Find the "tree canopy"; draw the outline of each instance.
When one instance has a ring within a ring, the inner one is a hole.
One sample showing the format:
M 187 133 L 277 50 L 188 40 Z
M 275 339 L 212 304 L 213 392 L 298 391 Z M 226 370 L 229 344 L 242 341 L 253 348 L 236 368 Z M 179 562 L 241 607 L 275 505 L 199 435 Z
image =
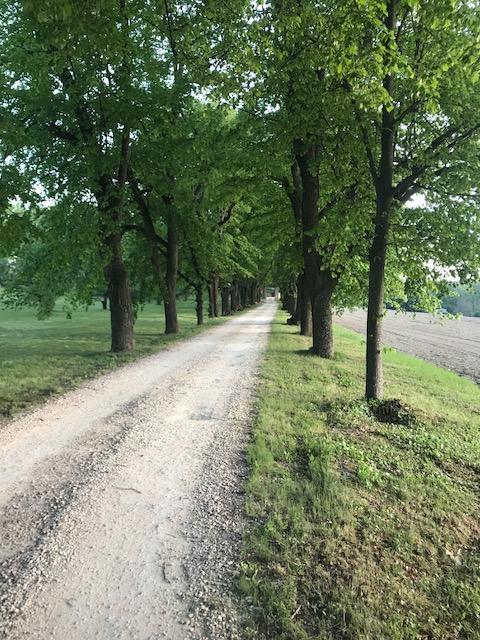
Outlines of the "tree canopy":
M 0 151 L 0 248 L 3 302 L 13 305 L 34 305 L 44 317 L 61 295 L 74 304 L 88 304 L 100 296 L 110 300 L 113 351 L 133 349 L 135 309 L 149 299 L 163 301 L 167 332 L 178 332 L 176 298 L 182 290 L 195 294 L 198 323 L 203 322 L 203 299 L 207 293 L 211 315 L 226 314 L 259 301 L 264 285 L 280 285 L 286 307 L 303 335 L 312 335 L 312 353 L 327 358 L 333 355 L 332 310 L 368 305 L 366 395 L 373 398 L 382 396 L 381 327 L 385 301 L 415 299 L 431 311 L 440 306 L 446 282 L 476 282 L 480 269 L 478 188 L 480 153 L 480 8 L 468 0 L 387 0 L 232 2 L 149 0 L 58 0 L 2 0 L 0 7 Z

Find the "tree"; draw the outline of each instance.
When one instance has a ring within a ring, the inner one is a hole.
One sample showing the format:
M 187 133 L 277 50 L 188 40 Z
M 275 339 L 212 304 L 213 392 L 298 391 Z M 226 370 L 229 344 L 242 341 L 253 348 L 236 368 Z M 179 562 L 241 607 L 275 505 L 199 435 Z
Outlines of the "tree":
M 142 76 L 135 53 L 142 38 L 142 24 L 123 0 L 113 1 L 98 6 L 95 2 L 80 6 L 76 3 L 67 1 L 62 4 L 61 10 L 52 12 L 48 2 L 27 2 L 10 6 L 3 46 L 3 65 L 7 67 L 10 79 L 5 104 L 27 131 L 22 148 L 12 155 L 16 166 L 29 167 L 24 171 L 32 176 L 30 184 L 40 184 L 45 196 L 54 200 L 64 212 L 73 207 L 81 209 L 95 202 L 97 211 L 89 223 L 98 229 L 99 242 L 103 245 L 97 252 L 105 256 L 104 272 L 107 280 L 110 302 L 113 352 L 133 349 L 133 325 L 134 319 L 129 280 L 122 253 L 122 226 L 128 218 L 126 188 L 132 136 L 138 131 Z M 135 59 L 136 68 L 135 79 L 130 72 Z M 69 244 L 76 242 L 74 233 Z
M 479 9 L 468 2 L 417 2 L 410 0 L 390 0 L 379 5 L 378 28 L 368 36 L 378 68 L 373 67 L 371 81 L 382 87 L 381 118 L 377 118 L 378 104 L 369 102 L 364 86 L 353 88 L 353 102 L 375 192 L 376 206 L 373 237 L 369 254 L 370 266 L 367 335 L 366 398 L 379 398 L 382 394 L 381 333 L 384 304 L 385 272 L 392 220 L 401 228 L 403 218 L 411 222 L 414 210 L 401 208 L 416 194 L 422 192 L 434 200 L 436 194 L 442 194 L 443 206 L 451 205 L 449 217 L 454 226 L 448 229 L 433 216 L 428 217 L 430 236 L 436 238 L 445 231 L 452 248 L 446 267 L 459 260 L 466 247 L 459 244 L 455 231 L 455 212 L 460 204 L 448 199 L 445 187 L 450 186 L 450 194 L 460 197 L 458 188 L 461 183 L 467 191 L 464 200 L 468 201 L 476 187 L 471 180 L 478 171 L 478 138 L 480 122 L 478 71 Z M 471 208 L 465 223 L 469 230 L 467 244 L 477 243 L 479 236 L 472 232 L 477 213 Z M 413 247 L 421 247 L 423 239 L 409 237 Z M 478 260 L 464 262 L 467 270 L 477 268 Z M 428 219 L 419 209 L 418 222 L 423 225 Z
M 466 316 L 480 317 L 480 285 L 479 283 L 469 286 L 451 286 L 447 295 L 444 296 L 441 304 L 449 313 L 455 314 L 460 313 Z
M 172 0 L 146 3 L 135 0 L 107 0 L 100 5 L 91 1 L 83 5 L 66 0 L 58 11 L 51 11 L 48 1 L 3 4 L 2 21 L 5 28 L 2 38 L 2 81 L 6 91 L 1 114 L 9 115 L 5 146 L 10 166 L 24 178 L 24 187 L 2 172 L 2 195 L 5 202 L 16 196 L 29 201 L 34 186 L 41 188 L 43 200 L 50 198 L 65 215 L 88 208 L 92 215 L 89 226 L 97 229 L 97 254 L 103 258 L 112 318 L 112 350 L 130 350 L 133 346 L 133 310 L 129 277 L 125 262 L 125 246 L 145 248 L 143 244 L 125 235 L 138 232 L 137 216 L 139 212 L 144 232 L 148 234 L 151 258 L 164 300 L 167 332 L 177 332 L 176 287 L 178 273 L 180 225 L 187 215 L 178 211 L 189 199 L 179 202 L 180 182 L 186 180 L 183 153 L 188 153 L 192 146 L 195 84 L 208 69 L 208 54 L 204 61 L 197 54 L 200 49 L 207 51 L 211 37 L 208 33 L 209 19 L 204 19 L 199 7 L 186 7 Z M 78 229 L 71 229 L 70 246 L 84 233 L 80 224 Z M 140 205 L 140 196 L 148 202 L 149 212 Z
M 3 284 L 2 301 L 11 306 L 34 306 L 40 319 L 46 317 L 52 312 L 57 298 L 64 296 L 73 307 L 90 303 L 104 282 L 103 267 L 106 258 L 98 250 L 98 228 L 90 223 L 95 219 L 96 207 L 86 204 L 82 207 L 77 205 L 70 207 L 64 199 L 61 204 L 48 207 L 32 207 L 28 209 L 15 209 L 8 212 L 0 228 L 0 250 L 9 257 L 12 266 Z
M 233 99 L 270 123 L 270 135 L 279 140 L 287 172 L 282 175 L 290 185 L 289 193 L 299 199 L 301 194 L 301 242 L 304 266 L 303 284 L 311 301 L 313 322 L 312 333 L 312 353 L 330 358 L 333 351 L 332 320 L 332 299 L 341 279 L 348 271 L 352 256 L 363 250 L 369 220 L 367 203 L 371 195 L 365 187 L 366 178 L 348 98 L 343 88 L 345 77 L 362 77 L 367 73 L 365 56 L 361 53 L 361 30 L 357 27 L 360 20 L 363 26 L 369 16 L 357 2 L 319 4 L 311 0 L 300 2 L 274 2 L 249 8 L 244 40 L 239 36 L 238 54 L 229 60 L 231 74 L 238 78 L 236 90 L 226 83 Z M 290 169 L 293 165 L 297 174 L 290 178 Z

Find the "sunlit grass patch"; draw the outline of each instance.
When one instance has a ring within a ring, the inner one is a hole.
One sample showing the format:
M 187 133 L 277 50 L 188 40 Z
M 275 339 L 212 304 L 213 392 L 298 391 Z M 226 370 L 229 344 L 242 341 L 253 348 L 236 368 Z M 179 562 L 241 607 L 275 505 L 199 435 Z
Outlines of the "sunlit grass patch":
M 195 300 L 178 300 L 178 310 L 180 333 L 174 336 L 164 334 L 164 314 L 162 305 L 149 304 L 140 310 L 135 326 L 135 351 L 129 354 L 110 354 L 110 313 L 101 309 L 100 303 L 86 310 L 77 310 L 70 319 L 60 305 L 48 319 L 37 320 L 33 309 L 10 310 L 0 309 L 0 420 L 8 418 L 16 413 L 44 400 L 48 397 L 62 392 L 93 376 L 163 348 L 175 340 L 196 334 L 201 328 L 196 327 Z M 223 319 L 210 320 L 206 317 L 204 326 L 211 326 L 212 322 L 219 322 Z

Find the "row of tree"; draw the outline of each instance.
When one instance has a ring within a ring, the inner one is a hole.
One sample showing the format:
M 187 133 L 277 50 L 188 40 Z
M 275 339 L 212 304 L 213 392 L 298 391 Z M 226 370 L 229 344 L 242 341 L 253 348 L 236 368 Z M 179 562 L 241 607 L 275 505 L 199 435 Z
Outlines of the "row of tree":
M 442 300 L 442 306 L 448 313 L 455 314 L 461 314 L 465 316 L 480 317 L 480 284 L 475 284 L 477 285 L 469 287 L 463 286 L 457 286 L 450 289 L 448 295 L 444 296 Z
M 284 299 L 303 335 L 312 335 L 312 353 L 328 358 L 333 356 L 332 308 L 367 304 L 366 397 L 376 398 L 382 395 L 381 328 L 385 298 L 417 297 L 427 309 L 439 301 L 435 294 L 448 278 L 466 282 L 477 279 L 480 267 L 478 193 L 480 150 L 480 8 L 468 0 L 272 0 L 267 3 L 246 0 L 179 2 L 172 0 L 1 1 L 1 104 L 3 166 L 1 175 L 2 245 L 5 255 L 15 255 L 18 266 L 5 295 L 12 303 L 47 302 L 64 293 L 87 302 L 106 277 L 111 307 L 113 350 L 125 350 L 133 347 L 134 305 L 154 296 L 164 299 L 166 331 L 178 331 L 175 303 L 178 280 L 196 293 L 199 323 L 207 289 L 213 314 L 217 291 L 221 291 L 224 313 L 257 298 L 258 289 L 269 281 L 281 285 Z
M 51 311 L 58 295 L 67 295 L 79 302 L 89 302 L 106 280 L 106 292 L 110 302 L 113 352 L 133 349 L 135 306 L 153 297 L 164 300 L 166 333 L 178 332 L 176 305 L 178 280 L 195 293 L 198 321 L 203 323 L 203 296 L 208 291 L 211 316 L 217 316 L 217 294 L 221 292 L 223 314 L 243 307 L 256 297 L 267 258 L 249 237 L 247 218 L 253 206 L 245 187 L 252 186 L 254 177 L 235 146 L 240 125 L 231 110 L 198 99 L 199 85 L 208 83 L 209 65 L 196 55 L 212 41 L 212 28 L 203 14 L 184 12 L 180 4 L 112 1 L 79 4 L 72 2 L 4 2 L 2 7 L 3 137 L 2 198 L 3 202 L 2 251 L 15 257 L 15 268 L 5 285 L 4 298 L 12 304 L 37 304 L 43 316 Z

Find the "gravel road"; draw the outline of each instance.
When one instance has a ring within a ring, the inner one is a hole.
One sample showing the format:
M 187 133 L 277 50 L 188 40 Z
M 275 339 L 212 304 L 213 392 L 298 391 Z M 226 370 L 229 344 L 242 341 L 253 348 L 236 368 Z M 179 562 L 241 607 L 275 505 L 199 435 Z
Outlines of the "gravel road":
M 0 637 L 9 639 L 130 640 L 224 638 L 239 638 L 239 622 L 232 586 L 238 563 L 242 525 L 242 484 L 247 470 L 243 454 L 251 416 L 251 398 L 258 361 L 265 346 L 276 305 L 272 300 L 196 337 L 96 379 L 10 423 L 0 434 Z
M 447 368 L 472 379 L 480 384 L 480 318 L 465 317 L 459 320 L 446 320 L 441 322 L 427 313 L 408 314 L 396 314 L 392 311 L 388 311 L 384 321 L 383 337 L 385 344 L 405 352 L 432 362 L 437 365 Z M 363 334 L 366 334 L 366 311 L 356 310 L 336 317 L 335 321 L 344 326 Z

